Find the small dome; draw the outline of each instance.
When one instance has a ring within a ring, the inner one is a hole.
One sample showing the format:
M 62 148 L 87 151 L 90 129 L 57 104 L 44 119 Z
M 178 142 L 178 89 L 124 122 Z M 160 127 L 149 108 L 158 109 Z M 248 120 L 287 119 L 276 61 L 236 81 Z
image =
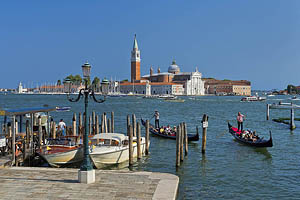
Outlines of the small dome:
M 102 81 L 102 84 L 109 84 L 109 82 L 105 77 Z
M 180 68 L 179 67 L 176 63 L 175 60 L 173 60 L 171 65 L 169 66 L 168 71 L 170 73 L 176 73 L 180 72 Z

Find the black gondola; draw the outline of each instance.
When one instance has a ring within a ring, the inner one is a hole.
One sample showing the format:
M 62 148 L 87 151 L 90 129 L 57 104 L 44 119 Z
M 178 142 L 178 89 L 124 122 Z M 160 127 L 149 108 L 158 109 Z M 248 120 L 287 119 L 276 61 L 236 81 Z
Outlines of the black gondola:
M 239 136 L 241 132 L 238 128 L 234 127 L 229 123 L 228 124 L 229 131 L 236 140 L 241 143 L 246 144 L 250 146 L 259 147 L 271 147 L 273 146 L 272 139 L 272 135 L 270 131 L 270 138 L 269 140 L 265 140 L 261 138 L 257 139 L 254 143 L 252 140 L 245 139 Z
M 155 129 L 153 125 L 151 123 L 149 126 L 149 131 L 154 135 L 161 137 L 171 139 L 175 139 L 176 141 L 176 133 L 170 134 L 172 135 L 163 134 L 159 133 L 159 131 Z M 188 141 L 198 141 L 199 139 L 199 134 L 187 134 L 188 136 Z M 142 119 L 141 118 L 141 122 L 143 126 L 146 126 L 146 122 Z

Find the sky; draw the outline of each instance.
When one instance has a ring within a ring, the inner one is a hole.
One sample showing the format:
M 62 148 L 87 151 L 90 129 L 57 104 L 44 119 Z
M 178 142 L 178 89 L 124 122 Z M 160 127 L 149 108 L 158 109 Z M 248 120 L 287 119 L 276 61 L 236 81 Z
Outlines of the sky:
M 182 72 L 192 72 L 197 67 L 204 77 L 209 78 L 239 80 L 251 80 L 252 89 L 270 90 L 286 88 L 288 84 L 300 85 L 300 1 L 296 0 L 198 0 L 181 1 L 177 0 L 149 1 L 132 0 L 106 1 L 91 0 L 87 1 L 68 0 L 34 1 L 29 0 L 23 1 L 0 1 L 0 63 L 1 69 L 0 88 L 16 88 L 20 81 L 26 86 L 33 87 L 39 84 L 54 83 L 70 75 L 82 74 L 81 65 L 88 61 L 91 65 L 91 77 L 105 78 L 116 80 L 130 79 L 130 55 L 133 45 L 134 34 L 136 34 L 139 48 L 141 52 L 141 75 L 149 74 L 151 65 L 156 72 L 158 66 L 164 73 L 174 58 Z

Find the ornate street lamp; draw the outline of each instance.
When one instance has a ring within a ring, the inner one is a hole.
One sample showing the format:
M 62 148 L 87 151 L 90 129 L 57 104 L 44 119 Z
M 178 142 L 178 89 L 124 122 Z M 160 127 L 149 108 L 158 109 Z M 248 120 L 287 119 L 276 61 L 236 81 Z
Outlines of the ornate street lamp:
M 92 96 L 94 101 L 98 103 L 102 103 L 106 100 L 104 95 L 104 99 L 98 100 L 96 99 L 94 91 L 88 84 L 88 83 L 90 76 L 90 72 L 91 66 L 87 61 L 82 67 L 83 75 L 84 77 L 85 87 L 84 89 L 80 89 L 78 96 L 76 99 L 70 98 L 69 94 L 69 92 L 67 96 L 69 101 L 74 102 L 76 102 L 80 100 L 81 96 L 84 96 L 85 109 L 84 122 L 84 130 L 85 130 L 83 139 L 84 157 L 82 164 L 78 173 L 79 182 L 84 183 L 91 183 L 95 182 L 95 172 L 91 163 L 90 157 L 89 154 L 89 147 L 88 142 L 89 144 L 88 133 L 88 98 L 90 94 Z

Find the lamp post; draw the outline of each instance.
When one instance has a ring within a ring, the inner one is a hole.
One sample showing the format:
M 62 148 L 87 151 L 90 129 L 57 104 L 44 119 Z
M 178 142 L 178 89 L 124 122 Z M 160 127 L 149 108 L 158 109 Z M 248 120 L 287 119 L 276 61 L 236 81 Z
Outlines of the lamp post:
M 103 103 L 105 100 L 105 96 L 103 100 L 97 100 L 95 96 L 94 91 L 91 87 L 89 87 L 88 83 L 90 76 L 90 72 L 91 66 L 87 61 L 82 67 L 83 75 L 84 79 L 85 87 L 84 89 L 80 89 L 78 96 L 76 99 L 70 98 L 69 94 L 69 92 L 67 96 L 69 101 L 74 102 L 76 102 L 80 100 L 81 96 L 84 96 L 85 112 L 84 124 L 84 128 L 85 132 L 84 133 L 83 142 L 84 158 L 79 171 L 78 174 L 79 182 L 83 183 L 87 183 L 87 184 L 95 182 L 95 172 L 91 163 L 90 157 L 89 154 L 89 147 L 88 142 L 89 144 L 88 133 L 88 98 L 90 94 L 91 96 L 95 102 L 99 103 Z

